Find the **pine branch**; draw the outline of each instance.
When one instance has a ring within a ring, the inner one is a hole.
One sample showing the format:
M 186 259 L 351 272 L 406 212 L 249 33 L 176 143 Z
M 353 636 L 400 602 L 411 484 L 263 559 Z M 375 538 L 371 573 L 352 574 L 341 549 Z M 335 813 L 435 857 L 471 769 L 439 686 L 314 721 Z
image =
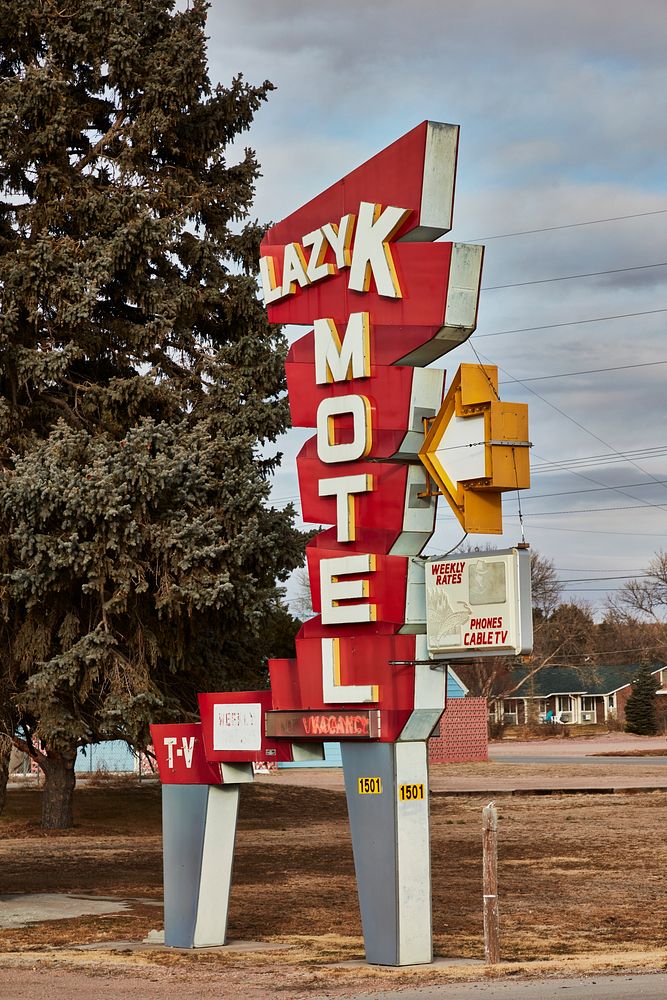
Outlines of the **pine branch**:
M 47 755 L 38 749 L 27 735 L 24 740 L 14 733 L 12 740 L 17 749 L 26 754 L 33 760 L 39 764 L 47 760 Z
M 74 169 L 79 173 L 92 161 L 97 157 L 108 143 L 118 135 L 125 120 L 126 112 L 125 108 L 121 107 L 117 114 L 115 119 L 111 126 L 105 135 L 101 137 L 92 149 L 74 165 Z
M 42 399 L 48 399 L 49 403 L 54 405 L 63 411 L 70 420 L 73 425 L 83 428 L 87 426 L 87 422 L 81 417 L 79 413 L 74 411 L 67 402 L 59 397 L 46 393 L 42 395 Z

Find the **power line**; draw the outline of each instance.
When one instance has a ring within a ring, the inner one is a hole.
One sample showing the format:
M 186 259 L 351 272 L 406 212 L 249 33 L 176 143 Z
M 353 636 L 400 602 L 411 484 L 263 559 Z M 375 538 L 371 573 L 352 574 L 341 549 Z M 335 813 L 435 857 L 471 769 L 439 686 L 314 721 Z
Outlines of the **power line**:
M 554 511 L 540 511 L 530 512 L 529 517 L 535 517 L 568 514 L 596 513 L 614 511 L 623 511 L 635 509 L 645 509 L 649 508 L 664 509 L 666 505 L 646 502 L 633 505 L 608 507 L 585 508 Z
M 626 314 L 612 314 L 612 315 L 559 323 L 549 324 L 526 328 L 519 328 L 494 332 L 485 334 L 477 334 L 477 339 L 501 336 L 525 332 L 530 332 L 574 326 L 602 322 L 606 322 L 623 318 L 630 318 L 667 312 L 667 307 L 651 310 L 634 312 Z
M 543 459 L 541 464 L 537 464 L 530 469 L 532 473 L 544 473 L 556 471 L 566 472 L 581 468 L 592 468 L 603 467 L 621 462 L 627 462 L 631 465 L 633 459 L 649 460 L 662 457 L 667 453 L 667 448 L 663 446 L 655 446 L 643 449 L 637 449 L 609 454 L 586 456 L 570 459 L 551 460 Z M 602 486 L 607 484 L 598 484 Z
M 561 465 L 558 461 L 548 464 L 544 463 L 531 470 L 532 475 L 541 475 L 556 472 L 578 475 L 577 470 L 602 470 L 609 466 L 622 465 L 632 465 L 633 463 L 629 456 L 624 455 L 616 457 L 610 454 L 608 461 L 599 460 L 595 461 L 575 463 L 568 465 Z M 661 450 L 660 452 L 636 457 L 642 460 L 653 460 L 664 456 L 666 452 Z M 606 487 L 612 489 L 631 488 L 636 484 L 619 484 Z M 652 479 L 644 485 L 665 484 L 665 481 Z M 602 488 L 607 485 L 589 477 L 581 476 L 585 480 L 598 483 Z
M 554 567 L 557 572 L 575 572 L 586 571 L 579 568 L 572 568 Z M 633 573 L 629 573 L 630 577 L 638 577 L 644 575 L 645 572 L 643 568 Z M 606 572 L 602 569 L 598 571 L 593 569 L 589 570 L 589 572 Z M 620 570 L 613 570 L 612 572 L 620 572 Z
M 592 657 L 606 657 L 623 653 L 634 652 L 639 652 L 653 650 L 664 650 L 663 644 L 647 644 L 647 645 L 616 650 L 591 651 L 586 653 L 574 654 L 570 657 L 562 661 L 550 661 L 550 666 L 559 666 L 559 667 L 571 665 L 573 660 L 579 660 L 583 664 Z
M 605 580 L 635 580 L 648 577 L 650 573 L 626 573 L 622 576 L 586 576 L 576 577 L 572 580 L 560 580 L 559 583 L 601 583 Z
M 536 494 L 527 491 L 522 501 L 533 501 L 539 499 L 566 496 L 582 495 L 599 492 L 617 491 L 622 488 L 642 488 L 657 485 L 667 485 L 667 480 L 660 480 L 656 483 L 652 480 L 648 482 L 600 486 L 588 489 L 576 490 L 568 490 Z M 301 504 L 301 499 L 297 496 L 292 497 L 272 498 L 271 502 L 275 504 L 280 503 L 292 503 Z M 540 472 L 559 471 L 571 472 L 570 467 L 562 469 L 558 468 L 554 469 L 531 469 L 531 474 L 535 474 Z M 663 506 L 661 505 L 652 505 L 647 501 L 636 506 Z M 620 508 L 607 508 L 611 509 L 622 509 Z
M 641 574 L 627 574 L 619 576 L 587 577 L 589 578 L 577 578 L 561 580 L 559 582 L 564 584 L 569 583 L 594 582 L 600 582 L 608 580 L 635 579 L 639 577 L 647 578 L 650 574 L 643 573 Z
M 564 416 L 587 433 L 597 439 L 606 447 L 617 454 L 621 454 L 603 439 L 589 430 L 582 424 L 546 399 L 535 390 L 526 385 L 525 388 L 559 413 Z M 522 534 L 522 539 L 524 529 L 520 498 L 520 494 L 517 490 L 518 504 L 518 516 Z M 660 482 L 655 477 L 648 473 L 633 461 L 632 463 L 638 470 L 647 475 L 656 483 Z M 626 490 L 617 488 L 615 491 L 632 499 L 641 499 L 626 492 Z M 480 366 L 484 370 L 478 353 L 471 343 L 471 348 Z M 500 370 L 505 372 L 511 379 L 515 378 L 507 370 L 501 367 Z M 596 485 L 603 485 L 598 482 L 587 477 L 582 477 L 596 483 Z M 640 506 L 649 505 L 647 501 L 642 501 Z M 662 505 L 650 505 L 653 506 L 664 506 Z M 520 382 L 521 380 L 515 379 Z
M 536 234 L 560 230 L 627 220 L 667 213 L 667 209 L 663 209 L 633 214 L 586 221 L 523 231 L 519 231 L 507 233 L 462 240 L 462 242 L 486 242 L 492 240 L 519 236 Z
M 614 491 L 619 487 L 615 486 L 602 486 L 594 488 L 581 490 L 574 490 L 537 494 L 528 493 L 524 498 L 524 502 L 544 498 L 575 495 L 579 495 L 610 490 Z M 628 488 L 638 488 L 646 486 L 652 486 L 656 484 L 652 481 L 648 482 L 625 484 L 618 484 Z M 661 480 L 659 485 L 667 485 L 667 480 Z
M 605 593 L 616 592 L 624 588 L 617 587 L 601 588 L 583 588 L 579 587 L 575 588 L 564 587 L 564 592 L 573 594 L 580 593 L 587 593 L 596 592 Z
M 542 396 L 535 390 L 526 385 L 525 388 L 534 395 L 567 419 L 608 448 L 616 455 L 626 457 L 629 463 L 651 479 L 657 484 L 659 480 L 653 476 L 631 459 L 629 459 L 598 435 L 591 431 L 574 418 Z M 616 488 L 618 493 L 629 497 L 634 500 L 641 499 L 628 493 L 622 488 Z M 505 369 L 501 369 L 511 378 L 515 378 Z M 599 485 L 605 485 L 593 480 L 589 480 Z M 590 477 L 584 477 L 583 478 L 590 479 Z
M 594 656 L 609 656 L 629 652 L 637 652 L 646 649 L 658 649 L 663 648 L 663 644 L 659 643 L 654 645 L 648 644 L 642 646 L 613 650 L 591 651 L 587 653 L 577 655 L 583 658 Z
M 575 569 L 563 566 L 554 567 L 557 573 L 604 573 L 604 569 L 599 569 L 583 570 L 580 565 Z M 644 576 L 644 569 L 637 569 L 634 573 L 630 573 L 629 576 L 633 577 L 638 576 Z M 611 569 L 609 573 L 621 573 L 620 569 Z
M 610 535 L 616 537 L 620 536 L 660 538 L 664 539 L 665 535 L 664 530 L 660 532 L 618 531 L 590 528 L 570 528 L 551 526 L 542 524 L 535 526 L 535 530 L 544 531 L 550 531 L 571 533 L 596 534 Z M 508 517 L 519 519 L 514 515 L 508 515 Z
M 529 386 L 524 385 L 527 390 L 561 415 L 598 441 L 615 454 L 620 456 L 624 455 L 598 435 L 591 431 L 574 418 L 558 407 Z M 658 484 L 659 480 L 633 461 L 629 459 L 629 463 Z M 622 488 L 617 488 L 616 492 L 635 500 L 641 499 L 628 493 Z M 516 379 L 507 369 L 497 366 L 511 379 L 522 384 L 521 379 Z M 604 485 L 595 480 L 590 477 L 582 476 L 581 473 L 574 473 L 582 478 L 587 479 L 597 485 Z M 473 353 L 479 358 L 477 352 L 473 347 Z
M 568 464 L 566 459 L 562 463 L 557 460 L 550 462 L 543 460 L 542 464 L 531 470 L 535 475 L 558 472 L 577 474 L 576 470 L 583 469 L 603 469 L 609 466 L 621 464 L 632 464 L 632 460 L 652 460 L 663 457 L 667 452 L 662 450 L 641 455 L 636 455 L 632 453 L 622 453 L 618 456 L 610 455 L 605 459 L 601 458 L 589 461 L 574 461 Z M 608 485 L 604 483 L 597 483 L 601 486 Z M 625 485 L 619 484 L 617 488 Z M 596 480 L 589 480 L 595 482 Z
M 570 280 L 598 276 L 602 276 L 620 273 L 663 267 L 667 266 L 667 262 L 659 262 L 657 263 L 626 267 L 554 277 L 502 284 L 493 286 L 483 285 L 481 291 L 497 290 Z
M 548 375 L 523 377 L 521 381 L 528 382 L 532 382 L 540 380 L 546 380 L 571 377 L 592 374 L 603 373 L 650 367 L 667 364 L 667 359 L 658 361 L 600 368 Z M 499 382 L 499 384 L 509 384 L 510 380 Z

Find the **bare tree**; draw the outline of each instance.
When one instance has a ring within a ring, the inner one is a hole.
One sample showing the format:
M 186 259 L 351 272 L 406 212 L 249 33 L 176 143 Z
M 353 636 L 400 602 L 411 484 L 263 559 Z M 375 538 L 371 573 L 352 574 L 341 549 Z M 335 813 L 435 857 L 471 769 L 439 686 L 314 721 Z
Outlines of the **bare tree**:
M 659 551 L 648 564 L 645 575 L 641 578 L 628 581 L 620 590 L 616 597 L 609 597 L 608 607 L 619 616 L 639 615 L 641 619 L 662 625 L 667 624 L 667 553 Z
M 605 623 L 609 633 L 619 635 L 626 649 L 636 654 L 632 659 L 645 662 L 663 660 L 667 653 L 667 553 L 661 550 L 651 559 L 642 577 L 630 580 L 615 595 L 608 597 Z
M 534 646 L 532 654 L 524 659 L 527 670 L 519 679 L 515 673 L 512 678 L 513 683 L 503 693 L 505 697 L 510 697 L 518 691 L 525 688 L 540 671 L 548 667 L 575 665 L 582 676 L 592 681 L 597 680 L 597 660 L 595 656 L 596 628 L 589 605 L 582 601 L 557 605 L 549 616 L 536 623 L 534 633 Z
M 305 566 L 295 570 L 292 577 L 292 585 L 293 596 L 290 602 L 291 609 L 295 616 L 301 621 L 311 618 L 315 613 L 313 609 L 311 592 L 308 571 Z
M 544 618 L 548 618 L 559 604 L 563 590 L 563 586 L 558 577 L 553 561 L 549 558 L 535 551 L 531 551 L 531 585 L 533 610 Z
M 649 621 L 641 620 L 638 613 L 633 613 L 628 607 L 616 607 L 617 597 L 609 600 L 604 620 L 597 627 L 597 643 L 598 655 L 604 658 L 605 663 L 621 664 L 630 662 L 639 663 L 648 663 L 664 659 L 667 651 L 667 625 L 660 621 Z

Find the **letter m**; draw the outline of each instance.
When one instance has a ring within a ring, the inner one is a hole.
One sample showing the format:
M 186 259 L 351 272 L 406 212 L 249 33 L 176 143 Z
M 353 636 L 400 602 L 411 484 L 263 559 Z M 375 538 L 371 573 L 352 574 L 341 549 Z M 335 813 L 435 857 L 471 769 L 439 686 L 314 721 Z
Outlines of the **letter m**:
M 370 355 L 369 312 L 350 313 L 344 337 L 342 341 L 333 319 L 316 319 L 314 325 L 315 380 L 317 384 L 323 384 L 370 376 Z

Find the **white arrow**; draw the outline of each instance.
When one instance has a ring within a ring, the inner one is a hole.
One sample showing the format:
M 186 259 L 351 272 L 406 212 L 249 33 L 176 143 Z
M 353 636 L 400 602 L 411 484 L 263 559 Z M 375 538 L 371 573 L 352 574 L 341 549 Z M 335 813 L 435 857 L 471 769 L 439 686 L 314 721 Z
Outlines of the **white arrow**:
M 432 455 L 455 486 L 462 481 L 486 477 L 485 447 L 484 440 L 485 435 L 484 414 L 472 416 L 459 417 L 453 414 L 446 427 L 436 450 Z

